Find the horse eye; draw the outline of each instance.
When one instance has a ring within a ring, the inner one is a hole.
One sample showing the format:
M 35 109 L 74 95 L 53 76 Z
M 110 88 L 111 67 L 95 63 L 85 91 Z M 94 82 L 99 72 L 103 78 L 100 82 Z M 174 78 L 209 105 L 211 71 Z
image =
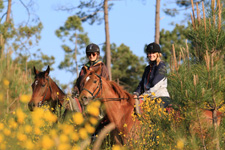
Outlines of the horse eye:
M 97 83 L 97 81 L 95 80 L 92 82 Z

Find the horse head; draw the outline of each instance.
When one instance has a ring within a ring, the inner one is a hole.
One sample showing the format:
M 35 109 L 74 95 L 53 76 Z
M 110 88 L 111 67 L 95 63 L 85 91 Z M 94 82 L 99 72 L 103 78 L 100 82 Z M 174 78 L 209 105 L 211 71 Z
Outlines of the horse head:
M 49 76 L 50 68 L 48 65 L 48 68 L 44 71 L 42 72 L 38 71 L 34 66 L 34 71 L 35 77 L 34 82 L 32 84 L 32 96 L 30 102 L 28 104 L 29 109 L 32 111 L 33 111 L 34 107 L 39 107 L 46 101 L 52 98 L 52 99 L 57 97 L 57 95 L 53 95 L 51 92 L 52 89 L 51 88 L 50 84 L 51 78 Z
M 84 87 L 83 87 L 79 97 L 79 99 L 83 104 L 84 106 L 88 104 L 90 100 L 91 100 L 98 97 L 100 93 L 100 92 L 102 89 L 102 77 L 93 71 L 88 70 L 84 78 L 83 79 Z

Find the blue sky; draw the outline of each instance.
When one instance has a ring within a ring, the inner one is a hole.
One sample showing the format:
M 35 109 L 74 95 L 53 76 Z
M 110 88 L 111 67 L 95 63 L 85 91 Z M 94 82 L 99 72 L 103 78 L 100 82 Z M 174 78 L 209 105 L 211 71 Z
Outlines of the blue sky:
M 113 1 L 114 5 L 112 9 L 109 13 L 110 42 L 114 43 L 118 46 L 123 43 L 130 47 L 130 48 L 134 54 L 140 57 L 145 55 L 143 51 L 144 45 L 150 43 L 154 41 L 155 27 L 155 0 L 146 0 L 144 3 L 140 0 L 125 0 L 123 1 Z M 57 68 L 59 64 L 64 58 L 64 53 L 62 49 L 61 50 L 62 41 L 55 36 L 55 32 L 59 27 L 63 25 L 69 15 L 74 15 L 67 12 L 57 11 L 55 10 L 56 6 L 65 4 L 68 5 L 75 1 L 69 0 L 37 0 L 34 8 L 34 12 L 38 15 L 44 26 L 43 30 L 41 34 L 42 38 L 41 39 L 38 47 L 40 47 L 42 52 L 45 54 L 54 56 L 56 62 L 53 66 L 55 70 L 50 73 L 51 77 L 55 78 L 60 81 L 60 83 L 66 84 L 72 81 L 76 78 L 76 75 L 73 75 Z M 87 32 L 90 39 L 92 43 L 100 44 L 105 41 L 105 33 L 104 22 L 100 25 L 95 24 L 91 26 L 87 22 L 83 25 L 85 32 Z M 165 28 L 163 29 L 170 30 L 174 28 L 169 25 L 170 22 L 180 20 L 177 18 L 172 18 L 166 15 L 161 11 L 160 29 Z M 23 8 L 14 5 L 20 14 L 22 13 Z M 26 19 L 26 14 L 20 20 Z M 164 7 L 161 1 L 161 8 Z M 81 56 L 85 56 L 84 52 Z

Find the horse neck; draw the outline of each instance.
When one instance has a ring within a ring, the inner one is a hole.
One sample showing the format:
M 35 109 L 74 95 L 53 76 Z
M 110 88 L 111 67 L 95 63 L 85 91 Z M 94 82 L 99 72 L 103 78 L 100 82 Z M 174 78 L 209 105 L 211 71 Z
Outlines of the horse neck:
M 110 121 L 115 123 L 117 127 L 120 131 L 125 132 L 122 130 L 124 130 L 123 126 L 128 123 L 132 126 L 133 125 L 132 114 L 134 109 L 133 100 L 134 99 L 126 95 L 127 96 L 123 98 L 130 98 L 129 100 L 125 99 L 118 99 L 121 98 L 113 88 L 111 83 L 110 82 L 110 81 L 103 80 L 102 84 L 103 92 L 105 91 L 105 93 L 102 93 L 102 96 L 103 100 L 106 110 L 107 116 L 109 117 Z M 109 98 L 119 98 L 114 100 L 110 99 L 106 99 Z
M 50 86 L 52 91 L 50 92 L 52 92 L 51 96 L 52 94 L 52 98 L 53 100 L 60 99 L 58 100 L 63 100 L 66 95 L 58 86 L 50 77 Z

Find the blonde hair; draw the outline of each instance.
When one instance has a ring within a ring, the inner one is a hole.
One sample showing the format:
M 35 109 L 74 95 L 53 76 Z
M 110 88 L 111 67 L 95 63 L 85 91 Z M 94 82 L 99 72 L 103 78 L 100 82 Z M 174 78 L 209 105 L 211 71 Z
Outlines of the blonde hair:
M 161 61 L 162 54 L 161 53 L 157 53 L 156 63 L 158 66 Z

